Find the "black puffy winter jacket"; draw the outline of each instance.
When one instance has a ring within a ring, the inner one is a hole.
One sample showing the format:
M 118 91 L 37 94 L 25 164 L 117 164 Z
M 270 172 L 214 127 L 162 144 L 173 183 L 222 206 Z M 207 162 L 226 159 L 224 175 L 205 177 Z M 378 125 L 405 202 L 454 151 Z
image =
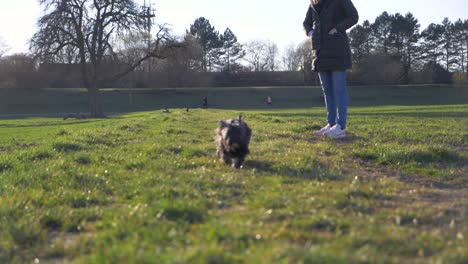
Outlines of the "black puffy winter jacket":
M 357 11 L 351 0 L 322 0 L 319 14 L 312 4 L 309 6 L 306 17 L 303 24 L 307 35 L 312 30 L 314 30 L 312 37 L 313 63 L 312 69 L 316 71 L 345 70 L 352 67 L 351 51 L 348 38 L 346 31 L 357 23 L 359 18 Z M 333 35 L 329 35 L 329 31 L 335 28 L 339 32 Z

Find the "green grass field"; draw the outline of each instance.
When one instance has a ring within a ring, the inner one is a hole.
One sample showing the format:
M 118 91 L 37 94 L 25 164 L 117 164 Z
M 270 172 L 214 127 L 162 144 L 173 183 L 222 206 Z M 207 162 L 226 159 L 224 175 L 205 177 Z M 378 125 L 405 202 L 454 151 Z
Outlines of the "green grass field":
M 320 99 L 322 92 L 319 87 L 221 87 L 217 88 L 180 88 L 158 89 L 103 89 L 104 110 L 108 113 L 129 113 L 158 110 L 166 108 L 201 108 L 202 100 L 206 95 L 211 108 L 229 110 L 260 110 L 265 109 L 265 98 L 270 95 L 273 99 L 273 109 L 302 109 L 314 107 L 323 107 L 323 103 Z M 350 87 L 350 106 L 355 107 L 392 105 L 399 106 L 449 105 L 458 104 L 468 104 L 468 87 L 464 86 L 418 85 L 420 86 L 364 86 Z M 59 89 L 29 90 L 8 90 L 0 89 L 0 118 L 10 117 L 51 116 L 60 116 L 60 113 L 81 112 L 87 112 L 87 94 L 85 89 Z
M 352 87 L 348 139 L 335 141 L 313 136 L 311 132 L 324 124 L 325 111 L 319 100 L 320 90 L 311 88 L 250 88 L 147 90 L 134 98 L 139 106 L 124 106 L 127 97 L 114 91 L 115 100 L 106 99 L 108 112 L 122 112 L 105 119 L 65 120 L 52 116 L 65 112 L 81 111 L 83 96 L 80 91 L 46 91 L 38 95 L 39 103 L 31 105 L 21 92 L 1 92 L 3 103 L 0 122 L 0 263 L 230 263 L 468 263 L 468 96 L 466 87 L 422 87 Z M 250 154 L 243 170 L 235 170 L 220 163 L 215 156 L 214 133 L 218 120 L 237 116 L 241 111 L 253 131 Z M 181 109 L 186 106 L 195 107 L 207 93 L 216 109 Z M 273 94 L 274 108 L 269 109 L 261 103 L 266 94 Z M 172 108 L 169 114 L 160 110 L 165 107 Z

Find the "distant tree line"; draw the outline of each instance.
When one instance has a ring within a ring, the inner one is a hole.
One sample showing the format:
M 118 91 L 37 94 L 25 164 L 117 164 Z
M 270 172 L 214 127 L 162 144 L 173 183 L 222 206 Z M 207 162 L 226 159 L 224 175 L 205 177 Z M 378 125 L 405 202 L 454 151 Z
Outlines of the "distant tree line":
M 447 17 L 439 24 L 432 23 L 425 29 L 421 31 L 419 21 L 410 13 L 403 15 L 398 13 L 393 15 L 384 12 L 372 23 L 366 20 L 361 24 L 356 26 L 350 31 L 351 45 L 355 67 L 352 72 L 355 82 L 366 84 L 398 84 L 421 83 L 449 83 L 453 81 L 467 84 L 468 76 L 468 20 L 458 20 L 452 23 Z
M 277 45 L 271 41 L 258 39 L 240 43 L 232 30 L 228 27 L 221 33 L 204 17 L 197 18 L 188 28 L 183 36 L 172 35 L 166 25 L 159 25 L 149 34 L 145 17 L 131 1 L 122 1 L 121 11 L 137 15 L 113 17 L 106 4 L 114 1 L 97 1 L 94 10 L 83 10 L 78 6 L 59 6 L 64 1 L 48 0 L 49 6 L 57 6 L 56 12 L 47 13 L 39 20 L 40 30 L 32 37 L 31 54 L 17 54 L 1 57 L 8 49 L 0 37 L 0 87 L 36 88 L 41 87 L 87 87 L 91 93 L 98 93 L 98 87 L 165 87 L 198 86 L 289 85 L 317 85 L 316 73 L 311 72 L 311 45 L 308 39 L 298 44 L 291 43 L 280 53 Z M 364 85 L 369 84 L 454 83 L 468 83 L 468 20 L 458 20 L 453 22 L 446 18 L 439 24 L 432 23 L 422 31 L 418 20 L 410 13 L 403 15 L 384 12 L 372 22 L 366 20 L 353 28 L 349 34 L 354 63 L 349 75 L 350 84 Z M 86 32 L 77 32 L 71 13 L 85 11 L 89 14 L 102 15 L 82 22 L 87 23 Z M 96 21 L 106 21 L 110 23 L 92 24 Z M 64 15 L 60 10 L 69 10 Z M 103 111 L 96 107 L 97 114 Z M 93 8 L 91 4 L 82 7 Z M 79 0 L 84 3 L 90 0 Z

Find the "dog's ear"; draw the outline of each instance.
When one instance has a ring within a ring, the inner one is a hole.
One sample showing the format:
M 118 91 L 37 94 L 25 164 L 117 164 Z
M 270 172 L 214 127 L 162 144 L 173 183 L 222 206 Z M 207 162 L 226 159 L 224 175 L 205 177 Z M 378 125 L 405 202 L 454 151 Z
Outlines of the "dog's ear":
M 239 115 L 238 119 L 241 124 L 244 120 L 244 119 L 243 115 Z
M 227 125 L 227 124 L 224 120 L 220 120 L 219 123 L 219 127 L 222 128 L 226 127 Z

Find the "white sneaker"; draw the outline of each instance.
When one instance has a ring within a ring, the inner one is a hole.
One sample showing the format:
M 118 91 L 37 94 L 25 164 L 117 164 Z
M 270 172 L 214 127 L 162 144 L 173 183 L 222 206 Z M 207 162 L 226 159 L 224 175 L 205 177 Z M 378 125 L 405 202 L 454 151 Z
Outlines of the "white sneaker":
M 326 134 L 332 127 L 328 124 L 327 125 L 319 130 L 314 132 L 315 135 L 319 135 L 322 136 Z
M 337 124 L 330 129 L 330 130 L 323 134 L 333 139 L 336 139 L 345 138 L 346 136 L 345 130 L 342 129 L 340 125 Z

